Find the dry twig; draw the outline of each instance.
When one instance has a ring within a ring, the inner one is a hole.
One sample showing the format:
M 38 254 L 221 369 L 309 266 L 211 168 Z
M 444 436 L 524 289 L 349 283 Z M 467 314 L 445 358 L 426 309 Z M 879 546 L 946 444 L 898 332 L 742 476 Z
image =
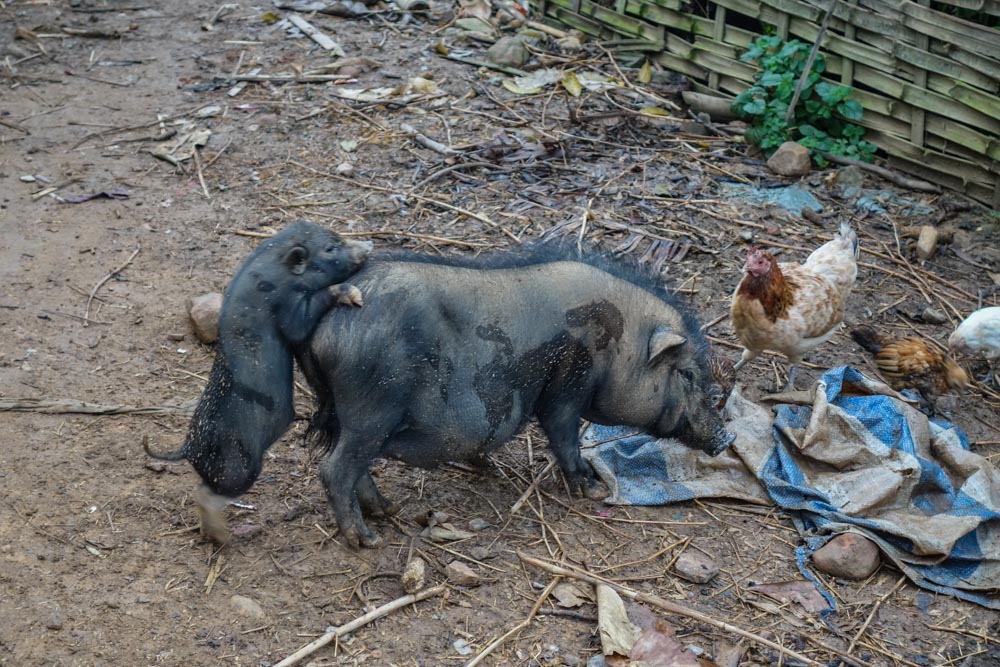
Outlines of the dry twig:
M 439 585 L 410 595 L 403 596 L 376 609 L 346 624 L 327 632 L 319 638 L 308 644 L 278 663 L 273 667 L 290 667 L 336 639 L 344 635 L 354 631 L 398 609 L 441 594 L 446 590 L 446 585 Z

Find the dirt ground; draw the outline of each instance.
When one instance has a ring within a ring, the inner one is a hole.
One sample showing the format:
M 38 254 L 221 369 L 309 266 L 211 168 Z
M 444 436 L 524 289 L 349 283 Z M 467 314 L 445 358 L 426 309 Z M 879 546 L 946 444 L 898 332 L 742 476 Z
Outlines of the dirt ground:
M 414 553 L 429 561 L 428 584 L 444 582 L 444 566 L 457 557 L 484 578 L 478 587 L 449 586 L 446 594 L 398 611 L 309 657 L 315 665 L 460 665 L 524 619 L 551 575 L 521 566 L 516 550 L 585 564 L 624 584 L 697 609 L 833 665 L 837 657 L 818 643 L 844 649 L 867 623 L 851 654 L 871 665 L 999 665 L 1000 614 L 915 588 L 887 565 L 865 582 L 826 581 L 839 603 L 831 628 L 790 604 L 779 605 L 747 590 L 751 583 L 800 579 L 793 554 L 799 538 L 783 513 L 734 503 L 697 501 L 661 508 L 616 508 L 567 496 L 560 478 L 547 474 L 514 514 L 511 509 L 548 460 L 535 431 L 497 452 L 485 473 L 449 467 L 427 472 L 392 463 L 377 464 L 377 482 L 405 508 L 394 521 L 372 521 L 386 545 L 356 552 L 339 544 L 301 421 L 268 454 L 262 478 L 228 515 L 240 536 L 221 550 L 199 538 L 191 497 L 197 478 L 188 465 L 151 463 L 141 449 L 143 434 L 161 449 L 179 445 L 190 417 L 175 408 L 198 399 L 214 353 L 191 334 L 185 304 L 193 295 L 220 290 L 259 236 L 301 217 L 374 238 L 377 245 L 450 253 L 510 247 L 545 234 L 583 234 L 605 247 L 647 254 L 700 314 L 725 355 L 738 358 L 726 313 L 748 239 L 788 245 L 796 258 L 830 237 L 840 216 L 853 215 L 868 253 L 850 304 L 849 323 L 869 320 L 943 340 L 1000 268 L 996 216 L 953 197 L 901 192 L 869 176 L 886 211 L 862 216 L 836 196 L 827 170 L 804 180 L 829 213 L 821 227 L 726 192 L 721 182 L 781 185 L 743 145 L 694 125 L 634 117 L 643 93 L 568 95 L 557 86 L 523 97 L 503 89 L 504 74 L 442 58 L 439 51 L 481 58 L 484 45 L 443 28 L 449 8 L 436 7 L 436 19 L 383 11 L 364 18 L 308 17 L 353 56 L 378 62 L 354 65 L 345 83 L 249 83 L 236 97 L 227 95 L 235 71 L 299 76 L 336 58 L 264 15 L 282 12 L 264 3 L 235 5 L 206 30 L 219 4 L 184 0 L 168 3 L 11 0 L 0 5 L 0 399 L 74 399 L 104 406 L 163 407 L 149 414 L 2 412 L 0 427 L 0 665 L 272 665 L 326 630 L 404 594 L 398 574 Z M 486 665 L 582 665 L 601 651 L 590 604 L 559 617 L 547 601 L 536 619 L 485 658 Z M 954 400 L 953 415 L 980 454 L 1000 453 L 998 401 L 977 387 Z M 489 524 L 469 539 L 445 545 L 417 539 L 417 516 L 442 511 L 460 528 L 477 518 Z M 150 154 L 173 129 L 212 131 L 198 157 L 177 167 Z M 717 659 L 738 637 L 678 616 L 667 616 L 683 640 Z M 614 74 L 617 65 L 598 49 L 568 56 L 541 39 L 534 61 Z M 831 365 L 871 366 L 845 334 L 814 353 L 798 382 Z M 672 574 L 669 566 L 683 548 L 704 552 L 723 566 L 709 584 L 694 585 Z M 951 234 L 936 257 L 920 267 L 907 232 L 930 221 Z M 389 103 L 340 100 L 339 89 L 402 85 L 420 75 L 435 88 L 412 87 Z M 754 397 L 783 378 L 784 366 L 765 356 L 740 378 Z M 796 664 L 763 647 L 745 642 L 742 664 Z M 684 83 L 664 73 L 645 89 L 672 100 Z M 435 151 L 401 128 L 404 124 L 462 154 Z M 948 320 L 934 325 L 914 320 L 929 305 Z M 72 204 L 67 195 L 111 194 Z M 312 404 L 300 393 L 297 410 L 307 416 Z M 929 208 L 907 218 L 913 201 Z

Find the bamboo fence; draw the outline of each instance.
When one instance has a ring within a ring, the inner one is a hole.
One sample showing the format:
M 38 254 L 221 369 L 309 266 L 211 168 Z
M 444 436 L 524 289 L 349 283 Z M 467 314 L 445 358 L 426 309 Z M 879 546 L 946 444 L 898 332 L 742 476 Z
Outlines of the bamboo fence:
M 827 10 L 834 12 L 820 47 L 827 64 L 826 79 L 854 87 L 854 98 L 864 106 L 863 124 L 868 138 L 886 153 L 893 166 L 967 195 L 994 208 L 1000 208 L 1000 0 L 942 0 L 931 5 L 930 0 L 831 0 L 804 0 L 701 0 L 635 0 L 543 0 L 541 10 L 546 20 L 586 33 L 621 51 L 642 52 L 666 68 L 687 75 L 695 91 L 733 97 L 751 84 L 756 67 L 738 59 L 765 24 L 784 38 L 814 43 Z

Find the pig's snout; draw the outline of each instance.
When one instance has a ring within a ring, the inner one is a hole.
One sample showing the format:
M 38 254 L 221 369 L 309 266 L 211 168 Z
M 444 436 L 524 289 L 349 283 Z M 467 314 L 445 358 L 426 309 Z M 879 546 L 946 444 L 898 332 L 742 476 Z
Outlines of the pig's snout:
M 374 246 L 372 241 L 353 241 L 353 256 L 361 260 L 367 259 L 372 251 Z
M 728 432 L 724 428 L 718 430 L 708 442 L 705 451 L 708 455 L 714 457 L 720 454 L 734 441 L 736 437 L 735 433 Z

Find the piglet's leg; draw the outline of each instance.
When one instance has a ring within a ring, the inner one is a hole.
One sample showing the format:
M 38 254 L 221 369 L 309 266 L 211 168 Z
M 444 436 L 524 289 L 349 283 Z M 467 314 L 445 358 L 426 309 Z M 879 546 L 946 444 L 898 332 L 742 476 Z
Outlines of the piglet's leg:
M 578 434 L 581 414 L 571 406 L 548 406 L 538 414 L 539 421 L 549 440 L 549 446 L 566 477 L 572 489 L 579 491 L 589 498 L 600 499 L 608 495 L 597 480 L 592 468 L 580 456 Z
M 213 492 L 203 485 L 199 485 L 194 492 L 193 497 L 199 514 L 201 534 L 205 537 L 219 544 L 226 544 L 230 542 L 232 537 L 227 525 L 224 512 L 228 499 Z
M 354 285 L 347 283 L 342 283 L 328 288 L 329 294 L 334 297 L 336 305 L 363 307 L 363 297 L 361 291 Z

